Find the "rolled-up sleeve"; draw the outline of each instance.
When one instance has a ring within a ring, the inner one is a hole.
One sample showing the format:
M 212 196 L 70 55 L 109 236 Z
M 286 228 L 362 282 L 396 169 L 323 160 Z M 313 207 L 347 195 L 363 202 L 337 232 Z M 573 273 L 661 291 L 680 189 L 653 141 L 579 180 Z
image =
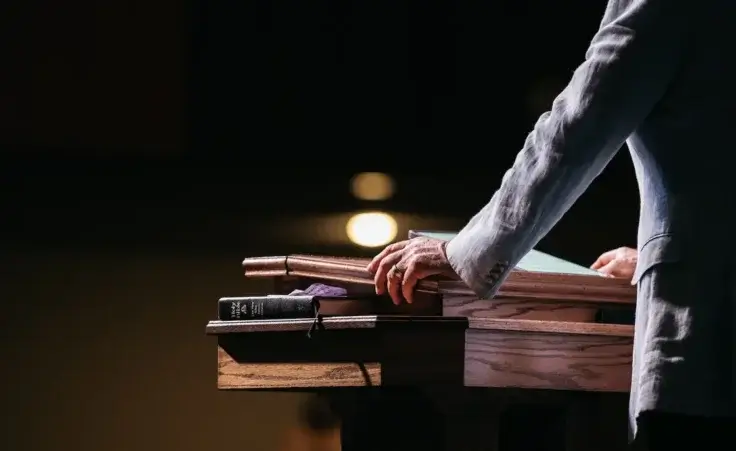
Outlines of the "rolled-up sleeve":
M 663 96 L 677 71 L 687 44 L 692 16 L 691 6 L 686 10 L 683 0 L 610 0 L 602 22 L 587 51 L 585 60 L 575 71 L 569 84 L 554 101 L 551 110 L 542 115 L 527 138 L 512 167 L 505 173 L 500 187 L 486 206 L 446 245 L 448 259 L 459 276 L 482 298 L 492 297 L 518 261 L 542 239 L 606 166 L 629 136 L 652 111 Z M 542 46 L 549 46 L 553 39 L 539 44 L 535 51 L 545 51 Z

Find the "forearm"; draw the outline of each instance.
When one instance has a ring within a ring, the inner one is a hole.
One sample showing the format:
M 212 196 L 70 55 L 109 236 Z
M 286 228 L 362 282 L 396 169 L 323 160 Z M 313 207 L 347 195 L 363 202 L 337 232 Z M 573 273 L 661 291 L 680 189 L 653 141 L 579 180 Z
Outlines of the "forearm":
M 491 200 L 447 246 L 447 255 L 455 270 L 480 296 L 491 297 L 514 266 L 557 222 L 608 163 L 629 135 L 650 113 L 665 91 L 676 70 L 687 31 L 687 18 L 683 0 L 639 0 L 627 2 L 613 1 L 609 4 L 602 26 L 590 45 L 585 61 L 575 72 L 569 85 L 555 100 L 550 111 L 541 117 L 527 138 L 512 167 L 506 173 L 500 187 Z

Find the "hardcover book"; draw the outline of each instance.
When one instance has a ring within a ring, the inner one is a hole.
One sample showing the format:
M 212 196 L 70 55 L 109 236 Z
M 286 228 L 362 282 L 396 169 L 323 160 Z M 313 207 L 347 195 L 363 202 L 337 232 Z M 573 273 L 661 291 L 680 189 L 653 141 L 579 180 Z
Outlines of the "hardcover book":
M 313 318 L 318 315 L 323 316 L 348 316 L 371 315 L 405 315 L 409 314 L 426 316 L 441 315 L 441 307 L 435 296 L 418 296 L 413 304 L 394 305 L 390 297 L 371 294 L 364 295 L 352 293 L 343 287 L 314 283 L 304 290 L 297 289 L 288 294 L 272 294 L 257 296 L 223 297 L 218 302 L 218 319 L 226 321 L 273 319 L 284 318 Z

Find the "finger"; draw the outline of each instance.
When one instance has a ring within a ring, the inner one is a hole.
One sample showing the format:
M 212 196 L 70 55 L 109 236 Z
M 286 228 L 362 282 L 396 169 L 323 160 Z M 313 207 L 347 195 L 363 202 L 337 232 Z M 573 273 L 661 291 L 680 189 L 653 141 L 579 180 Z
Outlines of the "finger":
M 401 293 L 402 280 L 403 276 L 400 272 L 392 269 L 388 275 L 387 288 L 390 296 L 394 304 L 397 305 L 401 304 L 402 300 Z
M 616 250 L 611 250 L 600 255 L 596 261 L 591 265 L 591 269 L 598 270 L 611 262 L 615 258 L 615 254 Z
M 613 260 L 599 269 L 598 270 L 599 272 L 610 277 L 620 277 L 621 269 L 621 264 L 620 260 Z
M 381 261 L 388 255 L 396 252 L 406 247 L 410 240 L 406 240 L 400 242 L 394 243 L 384 248 L 379 254 L 374 257 L 367 267 L 367 270 L 372 273 L 375 273 Z
M 633 277 L 633 273 L 634 269 L 629 265 L 629 263 L 624 260 L 617 260 L 615 265 L 611 269 L 609 273 L 612 277 L 621 278 L 626 278 L 630 279 Z
M 384 293 L 387 285 L 387 278 L 392 267 L 402 260 L 403 254 L 401 250 L 388 255 L 382 259 L 375 272 L 374 281 L 376 294 L 380 295 Z
M 414 291 L 417 283 L 420 280 L 438 272 L 434 271 L 415 263 L 410 263 L 404 273 L 402 284 L 402 295 L 410 305 L 413 301 Z

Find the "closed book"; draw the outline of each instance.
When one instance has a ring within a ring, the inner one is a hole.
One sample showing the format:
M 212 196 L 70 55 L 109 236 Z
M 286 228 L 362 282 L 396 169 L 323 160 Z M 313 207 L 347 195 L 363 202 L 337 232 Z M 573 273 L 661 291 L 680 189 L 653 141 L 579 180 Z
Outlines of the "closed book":
M 314 318 L 317 313 L 317 304 L 314 296 L 269 295 L 265 296 L 223 297 L 218 302 L 218 318 L 223 321 L 238 320 L 251 320 L 297 318 Z
M 433 299 L 417 295 L 413 304 L 402 303 L 395 306 L 389 297 L 372 295 L 362 296 L 354 295 L 338 296 L 291 295 L 267 295 L 265 296 L 227 297 L 221 298 L 218 303 L 218 318 L 224 321 L 237 320 L 311 318 L 319 314 L 323 316 L 346 316 L 369 315 L 434 315 L 441 314 L 436 303 Z

